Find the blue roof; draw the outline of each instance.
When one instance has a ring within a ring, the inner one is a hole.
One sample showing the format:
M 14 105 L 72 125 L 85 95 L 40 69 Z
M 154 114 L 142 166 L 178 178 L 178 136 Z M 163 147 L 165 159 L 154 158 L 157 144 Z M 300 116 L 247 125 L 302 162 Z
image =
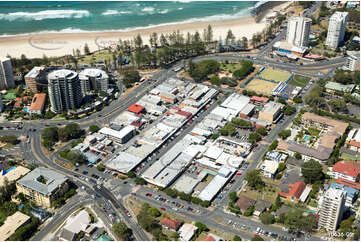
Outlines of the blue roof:
M 330 188 L 341 189 L 345 191 L 346 191 L 348 197 L 353 197 L 357 196 L 359 192 L 358 190 L 348 186 L 342 184 L 336 183 L 332 183 L 330 186 Z M 325 189 L 327 190 L 329 188 L 328 185 L 325 185 Z

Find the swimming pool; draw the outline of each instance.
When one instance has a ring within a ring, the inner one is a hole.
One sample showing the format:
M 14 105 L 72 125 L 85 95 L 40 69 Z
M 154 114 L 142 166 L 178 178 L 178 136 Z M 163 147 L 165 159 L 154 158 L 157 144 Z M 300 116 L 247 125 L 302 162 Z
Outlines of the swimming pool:
M 310 137 L 309 135 L 306 135 L 304 138 L 305 141 L 309 141 Z
M 28 112 L 29 108 L 27 107 L 25 107 L 24 110 L 26 112 Z

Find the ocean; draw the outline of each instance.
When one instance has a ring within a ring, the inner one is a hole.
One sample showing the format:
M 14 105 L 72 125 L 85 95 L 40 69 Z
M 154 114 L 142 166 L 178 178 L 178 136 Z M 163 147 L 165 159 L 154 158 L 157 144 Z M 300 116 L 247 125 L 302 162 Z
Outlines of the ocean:
M 250 15 L 249 9 L 257 3 L 254 1 L 223 1 L 215 2 L 171 1 L 143 1 L 121 2 L 59 2 L 55 1 L 51 2 L 6 2 L 0 1 L 0 36 L 8 36 L 32 33 L 63 33 L 101 31 L 127 31 L 135 29 L 165 25 L 171 23 L 187 23 L 199 21 L 214 21 L 232 19 Z

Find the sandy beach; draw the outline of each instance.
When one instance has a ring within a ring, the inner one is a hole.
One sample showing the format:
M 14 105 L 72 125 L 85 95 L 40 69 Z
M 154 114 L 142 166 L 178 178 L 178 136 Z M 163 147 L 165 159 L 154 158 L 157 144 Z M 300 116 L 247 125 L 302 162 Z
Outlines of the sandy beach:
M 91 51 L 97 50 L 102 47 L 108 46 L 113 44 L 120 39 L 131 39 L 139 33 L 142 37 L 144 43 L 147 43 L 151 33 L 155 32 L 159 35 L 162 33 L 169 33 L 179 29 L 185 36 L 187 32 L 193 33 L 198 30 L 201 35 L 203 31 L 209 24 L 213 27 L 214 39 L 224 38 L 230 28 L 237 39 L 244 37 L 251 38 L 254 33 L 261 32 L 265 27 L 266 23 L 256 23 L 252 17 L 241 18 L 223 21 L 207 22 L 197 22 L 182 24 L 172 24 L 161 26 L 140 29 L 124 32 L 119 31 L 115 32 L 92 32 L 70 33 L 57 33 L 21 35 L 6 37 L 0 37 L 0 57 L 4 57 L 8 54 L 13 57 L 20 57 L 23 53 L 29 58 L 42 57 L 44 53 L 47 57 L 56 56 L 60 56 L 73 53 L 73 49 L 80 49 L 83 54 L 84 43 L 87 43 Z

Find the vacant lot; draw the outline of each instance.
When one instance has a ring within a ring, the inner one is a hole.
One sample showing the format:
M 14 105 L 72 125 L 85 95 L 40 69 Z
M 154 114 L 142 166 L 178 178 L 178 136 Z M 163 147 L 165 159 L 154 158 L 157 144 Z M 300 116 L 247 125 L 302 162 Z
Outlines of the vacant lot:
M 246 89 L 257 92 L 257 93 L 267 95 L 271 95 L 272 93 L 272 91 L 277 85 L 278 84 L 258 79 L 254 79 L 249 83 L 247 84 Z
M 294 75 L 292 79 L 290 80 L 288 84 L 296 86 L 303 87 L 307 85 L 307 84 L 310 80 L 310 78 L 308 77 L 303 76 L 299 75 Z
M 264 188 L 262 191 L 262 192 L 254 190 L 251 190 L 248 186 L 246 192 L 241 192 L 240 195 L 243 195 L 257 201 L 258 200 L 264 200 L 269 202 L 273 204 L 276 200 L 278 193 L 278 189 L 274 187 L 272 188 Z
M 289 72 L 277 70 L 271 69 L 266 68 L 266 69 L 262 71 L 262 72 L 259 76 L 264 79 L 269 80 L 273 80 L 277 82 L 285 82 L 289 79 L 291 75 Z

